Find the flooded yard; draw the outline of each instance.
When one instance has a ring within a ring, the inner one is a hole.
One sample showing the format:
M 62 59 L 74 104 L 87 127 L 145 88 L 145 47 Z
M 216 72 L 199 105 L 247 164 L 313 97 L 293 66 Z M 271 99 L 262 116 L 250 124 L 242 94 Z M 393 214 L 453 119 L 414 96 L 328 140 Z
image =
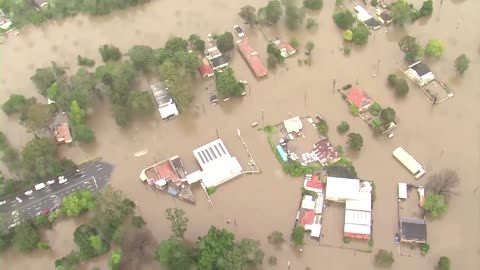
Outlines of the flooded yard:
M 291 116 L 322 114 L 330 126 L 329 139 L 332 144 L 345 146 L 347 136 L 338 134 L 334 128 L 342 121 L 348 121 L 351 132 L 361 133 L 365 143 L 360 153 L 348 153 L 360 177 L 376 183 L 376 198 L 373 211 L 375 250 L 381 248 L 393 251 L 395 256 L 394 270 L 407 269 L 418 270 L 433 269 L 440 256 L 450 256 L 454 269 L 479 269 L 480 253 L 480 192 L 474 192 L 479 185 L 477 170 L 480 160 L 480 121 L 473 109 L 480 97 L 478 72 L 480 68 L 479 53 L 480 37 L 476 28 L 480 21 L 471 11 L 480 9 L 478 1 L 444 0 L 441 9 L 436 2 L 433 16 L 400 29 L 391 26 L 375 33 L 365 47 L 353 47 L 351 56 L 344 56 L 342 34 L 331 19 L 335 1 L 325 1 L 322 12 L 307 12 L 307 16 L 316 17 L 320 26 L 313 33 L 302 28 L 295 32 L 287 31 L 282 20 L 277 26 L 256 28 L 244 26 L 245 32 L 265 63 L 267 40 L 277 35 L 286 40 L 294 35 L 300 42 L 301 50 L 265 79 L 257 81 L 236 49 L 231 52 L 231 65 L 238 79 L 249 81 L 247 96 L 210 106 L 208 85 L 214 80 L 196 81 L 194 104 L 198 104 L 171 121 L 161 121 L 159 115 L 135 120 L 127 130 L 119 128 L 112 117 L 110 107 L 106 102 L 95 105 L 95 117 L 90 117 L 86 123 L 96 132 L 97 142 L 90 146 L 73 145 L 60 147 L 62 154 L 79 162 L 98 156 L 116 165 L 111 183 L 139 204 L 139 210 L 156 240 L 168 239 L 170 229 L 164 214 L 166 207 L 184 208 L 190 220 L 186 238 L 193 241 L 212 225 L 229 229 L 239 238 L 247 237 L 260 240 L 267 256 L 278 257 L 278 265 L 271 268 L 265 260 L 262 269 L 285 269 L 289 260 L 293 269 L 334 269 L 339 270 L 372 269 L 373 254 L 307 244 L 302 252 L 285 245 L 278 251 L 267 243 L 267 236 L 276 229 L 289 238 L 298 207 L 303 179 L 286 176 L 268 144 L 264 132 L 251 127 L 252 122 L 271 124 L 279 123 Z M 69 67 L 68 72 L 75 72 L 77 55 L 92 57 L 100 64 L 99 46 L 110 42 L 126 52 L 132 45 L 143 44 L 160 48 L 171 35 L 187 36 L 194 32 L 205 38 L 207 34 L 231 31 L 233 25 L 242 23 L 237 14 L 241 6 L 250 4 L 259 8 L 267 3 L 261 0 L 231 1 L 156 0 L 146 5 L 98 18 L 80 16 L 34 28 L 27 28 L 1 45 L 1 104 L 12 92 L 35 97 L 42 101 L 30 79 L 36 68 L 47 66 L 52 61 Z M 244 165 L 248 163 L 248 157 L 236 134 L 239 128 L 263 174 L 239 177 L 223 185 L 212 195 L 213 207 L 208 203 L 203 190 L 199 186 L 192 189 L 197 202 L 195 206 L 184 203 L 164 193 L 157 192 L 141 183 L 138 176 L 143 168 L 175 155 L 180 155 L 188 172 L 198 169 L 192 150 L 220 137 L 233 155 Z M 424 185 L 429 175 L 444 168 L 457 169 L 461 179 L 458 195 L 451 199 L 448 212 L 443 218 L 428 222 L 430 253 L 425 257 L 404 257 L 397 254 L 394 236 L 398 229 L 397 186 L 400 181 Z M 406 34 L 414 35 L 424 45 L 431 38 L 439 38 L 447 47 L 442 57 L 428 64 L 439 79 L 455 90 L 455 97 L 439 106 L 426 106 L 426 94 L 412 87 L 406 99 L 397 99 L 387 85 L 386 77 L 405 65 L 397 41 Z M 334 79 L 337 86 L 358 83 L 382 106 L 395 108 L 403 123 L 393 138 L 375 137 L 368 126 L 350 113 L 339 93 L 331 86 Z M 54 259 L 64 256 L 72 248 L 74 221 L 57 224 L 54 231 L 46 233 L 53 250 L 47 255 L 37 251 L 29 257 L 12 252 L 4 253 L 0 262 L 1 269 L 52 269 Z M 392 150 L 399 146 L 406 147 L 423 165 L 428 174 L 418 181 L 392 157 Z M 13 145 L 20 147 L 32 137 L 14 119 L 0 113 L 1 128 Z M 325 226 L 333 243 L 341 245 L 342 209 L 332 209 Z M 469 69 L 462 78 L 455 73 L 453 61 L 461 52 L 473 59 Z M 298 59 L 305 59 L 303 47 L 308 39 L 315 43 L 311 66 L 298 63 Z M 133 154 L 146 149 L 148 154 L 138 157 Z M 423 1 L 410 1 L 418 8 Z M 225 224 L 227 219 L 236 220 L 236 224 Z M 155 263 L 143 269 L 158 267 Z

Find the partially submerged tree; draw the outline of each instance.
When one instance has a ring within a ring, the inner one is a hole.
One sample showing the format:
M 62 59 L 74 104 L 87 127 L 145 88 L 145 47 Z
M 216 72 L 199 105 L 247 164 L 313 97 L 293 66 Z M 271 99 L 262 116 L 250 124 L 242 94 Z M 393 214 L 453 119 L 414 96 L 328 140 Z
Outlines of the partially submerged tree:
M 305 16 L 305 12 L 303 8 L 297 6 L 296 2 L 293 0 L 286 0 L 285 3 L 285 7 L 286 23 L 288 28 L 290 29 L 294 29 L 298 28 L 298 26 L 302 24 Z
M 383 123 L 388 124 L 395 121 L 396 115 L 396 113 L 394 109 L 390 107 L 389 107 L 382 109 L 382 111 L 380 113 L 380 118 L 382 119 Z
M 341 11 L 336 13 L 333 15 L 333 19 L 336 25 L 340 28 L 344 30 L 347 30 L 351 28 L 356 20 L 356 19 L 353 15 L 349 10 L 344 10 L 346 11 Z
M 113 61 L 117 61 L 121 59 L 122 55 L 122 54 L 119 48 L 111 44 L 106 44 L 99 47 L 99 51 L 104 62 Z
M 258 21 L 256 13 L 256 8 L 250 5 L 245 5 L 247 6 L 243 6 L 240 11 L 239 14 L 240 17 L 245 20 L 245 22 L 251 26 L 254 26 L 257 22 Z
M 15 227 L 15 235 L 13 239 L 13 243 L 18 250 L 22 252 L 29 252 L 35 249 L 40 241 L 40 232 L 36 229 L 31 221 L 23 220 L 20 224 Z
M 419 9 L 419 14 L 423 17 L 431 16 L 433 12 L 433 1 L 431 0 L 428 0 L 424 1 L 420 10 Z
M 415 37 L 406 35 L 408 36 L 403 37 L 399 42 L 399 46 L 401 50 L 405 53 L 405 59 L 410 62 L 414 62 L 415 61 L 423 56 L 423 49 L 419 43 L 417 41 Z
M 171 222 L 171 227 L 172 233 L 174 238 L 183 239 L 185 233 L 187 229 L 188 219 L 185 215 L 185 211 L 181 209 L 175 208 L 169 208 L 165 211 L 167 219 Z
M 2 106 L 3 111 L 8 115 L 21 112 L 24 108 L 27 102 L 27 100 L 23 95 L 17 94 L 11 94 L 9 98 Z
M 323 0 L 303 0 L 303 3 L 304 7 L 313 10 L 320 10 L 323 6 Z
M 438 269 L 441 270 L 450 270 L 451 268 L 451 261 L 449 257 L 443 256 L 441 257 L 440 258 L 438 264 Z
M 346 133 L 349 129 L 350 127 L 348 123 L 349 122 L 343 121 L 337 126 L 337 131 L 341 134 L 342 134 Z
M 136 70 L 147 72 L 154 71 L 156 65 L 154 55 L 154 51 L 151 47 L 143 45 L 136 45 L 134 46 L 128 50 L 128 55 L 134 66 Z
M 197 265 L 198 269 L 215 269 L 215 265 L 219 262 L 226 259 L 228 253 L 234 248 L 235 244 L 235 238 L 233 234 L 224 229 L 218 229 L 212 225 L 208 232 L 205 236 L 201 236 L 197 244 L 198 248 L 198 258 Z
M 353 33 L 352 31 L 348 29 L 349 30 L 345 30 L 343 33 L 343 37 L 345 41 L 352 41 L 353 37 Z
M 375 265 L 379 267 L 386 268 L 387 268 L 391 267 L 394 261 L 393 254 L 393 253 L 383 249 L 380 249 L 376 255 L 375 256 Z
M 272 0 L 270 1 L 269 1 L 266 7 L 259 11 L 260 14 L 264 13 L 265 19 L 269 22 L 273 24 L 276 24 L 280 19 L 283 14 L 283 12 L 281 4 L 279 0 Z
M 442 196 L 446 199 L 450 198 L 451 195 L 455 194 L 455 188 L 459 186 L 460 181 L 459 177 L 456 171 L 452 169 L 445 169 L 441 171 L 430 176 L 428 182 L 426 186 L 428 191 L 429 191 Z
M 454 64 L 456 69 L 459 74 L 463 75 L 463 74 L 469 67 L 470 61 L 468 57 L 464 54 L 462 54 L 456 58 Z
M 216 37 L 216 44 L 219 50 L 223 53 L 224 53 L 234 48 L 234 41 L 233 36 L 231 32 L 226 32 L 221 35 L 217 36 Z
M 74 129 L 75 140 L 85 143 L 93 143 L 95 140 L 95 135 L 92 129 L 91 129 L 85 125 L 76 125 Z
M 425 198 L 424 209 L 433 217 L 437 217 L 443 215 L 448 209 L 448 205 L 443 196 L 435 193 L 427 193 L 427 194 Z
M 278 231 L 274 231 L 267 238 L 269 243 L 277 247 L 281 246 L 284 242 L 285 241 L 282 233 Z
M 193 258 L 191 252 L 187 246 L 184 241 L 177 239 L 169 239 L 161 242 L 155 254 L 156 259 L 160 262 L 160 264 L 172 270 L 189 270 L 193 262 Z
M 437 39 L 431 39 L 427 44 L 425 48 L 425 54 L 429 56 L 439 57 L 442 53 L 444 51 L 444 47 L 442 43 Z
M 393 23 L 402 26 L 408 22 L 412 21 L 412 12 L 411 8 L 406 0 L 398 0 L 391 6 Z
M 361 24 L 360 24 L 352 30 L 353 35 L 352 36 L 352 40 L 355 44 L 360 45 L 366 44 L 368 42 L 368 38 L 370 34 L 369 30 L 368 29 L 365 25 Z
M 241 83 L 235 78 L 233 70 L 229 67 L 225 69 L 220 73 L 217 73 L 215 79 L 217 91 L 220 96 L 224 98 L 230 97 L 241 96 L 245 91 L 245 85 Z
M 293 230 L 291 236 L 291 240 L 294 246 L 295 246 L 299 247 L 304 245 L 304 240 L 305 230 L 303 226 L 296 226 Z
M 308 55 L 310 55 L 312 50 L 315 48 L 315 43 L 314 45 L 313 41 L 309 40 L 305 45 L 305 49 L 306 49 Z
M 348 135 L 348 139 L 347 143 L 350 148 L 355 151 L 360 151 L 363 145 L 363 139 L 361 135 L 357 133 L 349 133 Z
M 306 27 L 308 30 L 312 30 L 318 27 L 318 23 L 315 18 L 309 17 L 307 20 Z

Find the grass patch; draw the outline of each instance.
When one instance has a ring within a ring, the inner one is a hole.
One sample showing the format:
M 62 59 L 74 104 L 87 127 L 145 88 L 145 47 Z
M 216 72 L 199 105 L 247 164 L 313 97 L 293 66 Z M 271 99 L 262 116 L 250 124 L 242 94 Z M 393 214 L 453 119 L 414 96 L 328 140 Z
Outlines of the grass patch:
M 215 188 L 217 187 L 210 187 L 206 189 L 208 195 L 211 195 L 215 193 L 217 189 Z

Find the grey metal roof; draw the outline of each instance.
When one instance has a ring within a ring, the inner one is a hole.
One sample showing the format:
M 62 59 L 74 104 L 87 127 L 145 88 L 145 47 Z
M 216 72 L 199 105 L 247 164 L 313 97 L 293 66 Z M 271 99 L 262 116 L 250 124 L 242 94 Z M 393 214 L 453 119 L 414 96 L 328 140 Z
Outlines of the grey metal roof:
M 402 217 L 401 220 L 401 236 L 402 240 L 412 241 L 419 242 L 426 242 L 427 238 L 427 232 L 426 223 L 424 219 L 414 218 L 408 218 Z
M 416 64 L 411 66 L 410 68 L 414 70 L 420 77 L 431 72 L 428 66 L 425 64 L 421 62 L 419 62 Z

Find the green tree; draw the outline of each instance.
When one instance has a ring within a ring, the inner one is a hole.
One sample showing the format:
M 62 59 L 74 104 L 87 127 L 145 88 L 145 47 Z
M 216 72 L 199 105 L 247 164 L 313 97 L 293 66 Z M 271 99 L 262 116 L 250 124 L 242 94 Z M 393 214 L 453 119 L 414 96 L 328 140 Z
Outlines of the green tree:
M 206 48 L 205 42 L 196 34 L 191 34 L 188 39 L 188 41 L 193 48 L 199 52 L 202 53 L 205 51 L 205 46 Z
M 278 64 L 278 59 L 272 54 L 268 54 L 267 60 L 267 64 L 270 69 L 275 69 L 279 63 Z
M 51 228 L 51 224 L 52 224 L 50 220 L 49 221 L 49 216 L 45 214 L 44 214 L 36 217 L 33 221 L 34 226 L 37 228 L 45 227 L 50 228 Z
M 336 25 L 340 28 L 344 30 L 347 30 L 351 28 L 356 20 L 356 19 L 353 15 L 349 10 L 344 10 L 346 11 L 341 11 L 336 13 L 333 15 L 333 19 Z
M 131 93 L 130 98 L 130 106 L 133 112 L 142 115 L 147 115 L 153 113 L 155 110 L 155 105 L 150 92 L 146 91 L 136 91 Z
M 286 0 L 285 2 L 285 6 L 286 24 L 289 29 L 294 29 L 298 28 L 298 26 L 302 24 L 305 16 L 305 12 L 303 8 L 297 6 L 295 0 Z
M 63 172 L 62 164 L 58 159 L 56 155 L 57 146 L 55 144 L 50 138 L 36 138 L 29 141 L 22 151 L 23 168 L 26 173 L 26 176 L 42 180 L 55 177 Z
M 53 65 L 54 67 L 55 68 L 51 67 L 40 68 L 36 69 L 35 74 L 30 78 L 33 82 L 41 95 L 46 96 L 47 94 L 47 89 L 57 80 L 57 76 L 59 78 L 63 77 L 65 73 L 64 69 L 57 66 L 58 65 Z
M 283 14 L 283 12 L 280 1 L 276 0 L 270 0 L 265 8 L 264 7 L 265 13 L 265 19 L 271 23 L 274 24 L 276 24 L 280 19 Z
M 377 115 L 381 112 L 382 109 L 381 106 L 377 103 L 376 102 L 369 108 L 372 113 L 372 114 Z
M 73 92 L 71 93 L 71 97 L 63 93 L 63 97 L 59 98 L 56 100 L 62 107 L 66 107 L 70 104 L 72 99 L 76 100 L 81 108 L 85 108 L 89 105 L 96 86 L 95 74 L 90 72 L 84 68 L 80 68 L 70 79 Z M 62 91 L 60 91 L 58 96 L 62 96 Z
M 40 241 L 40 234 L 38 229 L 36 229 L 31 221 L 25 221 L 20 222 L 20 224 L 15 227 L 15 235 L 13 239 L 13 243 L 18 250 L 22 252 L 30 252 L 35 249 Z
M 121 59 L 122 55 L 122 54 L 119 48 L 111 44 L 106 44 L 99 47 L 99 51 L 104 62 L 113 61 L 117 61 Z
M 40 241 L 37 246 L 39 249 L 44 250 L 50 250 L 50 246 L 48 242 L 46 241 Z
M 433 12 L 433 1 L 431 0 L 428 0 L 424 1 L 420 10 L 419 11 L 420 15 L 423 17 L 431 16 Z
M 290 44 L 293 48 L 297 49 L 299 48 L 299 44 L 298 40 L 294 37 L 293 36 L 290 40 Z
M 85 111 L 81 108 L 76 100 L 73 100 L 71 104 L 70 111 L 70 116 L 72 120 L 73 123 L 77 125 L 80 125 L 84 123 L 86 119 L 86 115 Z
M 450 270 L 451 268 L 451 262 L 449 257 L 443 256 L 439 258 L 438 266 L 439 270 Z
M 257 22 L 256 8 L 250 5 L 247 5 L 242 7 L 238 15 L 243 19 L 245 20 L 245 22 L 251 26 L 254 26 Z
M 84 66 L 91 67 L 95 66 L 95 60 L 86 57 L 82 57 L 81 55 L 78 55 L 77 58 L 77 64 L 80 66 Z
M 392 6 L 391 8 L 392 12 L 392 19 L 395 24 L 402 26 L 406 23 L 411 21 L 412 19 L 412 13 L 411 8 L 406 0 L 397 0 Z
M 180 37 L 172 37 L 166 42 L 164 47 L 168 54 L 173 55 L 173 53 L 177 52 L 178 51 L 187 51 L 188 49 L 188 42 L 182 38 Z
M 225 32 L 225 33 L 216 37 L 216 44 L 219 50 L 223 53 L 224 53 L 234 48 L 234 41 L 233 36 L 231 32 Z
M 399 46 L 401 50 L 405 53 L 405 59 L 410 62 L 413 62 L 423 56 L 423 50 L 422 48 L 417 41 L 415 37 L 406 35 L 408 36 L 403 37 L 399 42 Z
M 313 10 L 320 10 L 323 6 L 323 0 L 303 0 L 303 3 L 304 7 Z
M 57 101 L 57 99 L 60 93 L 59 92 L 59 86 L 57 82 L 54 82 L 47 90 L 47 98 L 51 99 L 52 100 Z
M 355 151 L 360 151 L 363 145 L 363 139 L 361 135 L 357 133 L 349 133 L 348 135 L 348 139 L 347 143 L 350 148 Z
M 91 247 L 98 253 L 102 251 L 103 248 L 104 250 L 102 239 L 100 236 L 101 235 L 96 234 L 98 235 L 93 235 L 89 236 L 88 240 L 89 240 Z
M 245 85 L 237 81 L 237 79 L 235 78 L 233 70 L 229 66 L 220 73 L 217 73 L 215 78 L 216 86 L 217 91 L 220 96 L 224 98 L 237 96 L 241 96 L 245 90 Z
M 269 243 L 277 247 L 279 247 L 283 244 L 285 240 L 282 233 L 278 231 L 274 231 L 267 238 Z
M 315 43 L 314 45 L 313 41 L 309 40 L 305 45 L 305 49 L 307 50 L 308 55 L 310 55 L 312 50 L 315 48 Z
M 395 93 L 397 97 L 402 97 L 407 95 L 409 91 L 409 87 L 407 81 L 403 78 L 399 78 L 401 79 L 398 79 L 395 85 Z
M 282 64 L 284 63 L 284 59 L 282 55 L 281 56 L 281 51 L 274 45 L 276 44 L 270 43 L 267 46 L 267 53 L 270 55 L 274 56 L 276 58 L 277 62 Z
M 442 53 L 444 51 L 444 47 L 442 43 L 437 39 L 431 39 L 427 44 L 425 48 L 425 54 L 429 56 L 439 57 Z
M 188 223 L 188 219 L 185 215 L 185 214 L 184 210 L 176 208 L 169 208 L 165 211 L 167 219 L 171 222 L 171 227 L 172 233 L 175 238 L 183 239 L 184 235 L 185 231 L 186 233 Z
M 211 226 L 207 234 L 207 235 L 200 237 L 197 244 L 198 250 L 198 257 L 197 266 L 199 270 L 203 270 L 214 269 L 218 267 L 218 263 L 226 259 L 226 257 L 230 250 L 232 250 L 235 245 L 235 239 L 233 234 L 224 229 L 220 230 L 213 226 Z
M 352 36 L 352 40 L 355 44 L 360 45 L 366 44 L 368 42 L 368 38 L 370 33 L 368 29 L 365 25 L 361 24 L 362 25 L 359 25 L 352 30 L 353 34 Z
M 17 94 L 11 94 L 8 99 L 2 106 L 3 111 L 8 115 L 21 112 L 24 108 L 26 104 L 27 100 L 23 95 Z
M 55 266 L 57 270 L 71 270 L 75 269 L 76 265 L 78 265 L 80 262 L 80 253 L 78 252 L 71 251 L 69 255 L 63 257 L 55 261 Z
M 393 265 L 394 260 L 392 252 L 382 249 L 381 248 L 375 256 L 375 265 L 379 267 L 386 268 L 391 267 L 392 263 Z
M 112 240 L 118 245 L 122 245 L 123 241 L 124 241 L 125 233 L 125 229 L 121 226 L 117 228 L 116 228 L 112 235 Z
M 428 253 L 430 249 L 430 245 L 426 243 L 422 243 L 421 246 L 421 252 L 422 256 L 424 256 Z
M 387 78 L 387 82 L 389 86 L 394 88 L 397 84 L 398 80 L 398 78 L 396 74 L 389 74 L 389 76 Z
M 116 249 L 112 251 L 111 260 L 110 258 L 109 265 L 110 269 L 115 270 L 116 270 L 120 269 L 120 265 L 122 260 L 122 252 L 120 249 Z
M 291 235 L 291 240 L 295 247 L 296 246 L 303 246 L 304 244 L 304 240 L 305 230 L 303 226 L 296 226 L 293 230 L 293 231 Z
M 97 256 L 104 254 L 108 251 L 109 247 L 108 243 L 103 239 L 100 236 L 95 228 L 87 224 L 83 224 L 76 228 L 74 232 L 74 241 L 79 248 L 80 252 L 80 256 L 83 258 L 89 258 Z
M 308 30 L 312 30 L 318 27 L 318 23 L 315 18 L 310 17 L 308 18 L 307 19 L 306 27 Z
M 228 253 L 225 259 L 225 262 L 222 268 L 227 269 L 246 269 L 260 264 L 263 262 L 264 254 L 260 247 L 260 242 L 255 240 L 247 239 L 242 239 L 241 241 L 235 244 L 233 248 Z
M 396 113 L 394 109 L 390 107 L 389 107 L 382 109 L 382 111 L 380 113 L 380 118 L 382 119 L 383 123 L 388 124 L 395 121 L 396 115 Z
M 75 139 L 80 142 L 90 144 L 88 143 L 93 143 L 95 140 L 95 135 L 92 129 L 91 129 L 85 125 L 76 125 L 74 131 Z
M 425 198 L 425 200 L 424 209 L 433 217 L 437 217 L 443 215 L 448 209 L 448 205 L 443 196 L 435 193 L 428 193 Z
M 134 46 L 128 50 L 128 55 L 134 66 L 136 70 L 138 70 L 146 72 L 150 72 L 154 70 L 155 66 L 154 51 L 151 47 L 143 45 L 136 45 Z
M 348 41 L 352 41 L 353 37 L 353 33 L 352 31 L 348 29 L 349 30 L 345 30 L 343 33 L 344 40 Z
M 120 105 L 114 104 L 112 108 L 113 114 L 113 116 L 117 125 L 121 127 L 126 127 L 131 121 L 131 113 L 129 108 L 125 105 Z
M 92 192 L 87 190 L 85 191 L 79 191 L 75 192 L 63 197 L 62 206 L 60 209 L 62 213 L 69 217 L 74 217 L 79 215 L 87 211 L 95 208 L 97 204 L 96 199 Z
M 456 58 L 454 64 L 456 69 L 458 73 L 462 75 L 465 71 L 469 68 L 470 60 L 465 54 L 462 54 Z
M 144 219 L 140 216 L 133 216 L 132 219 L 132 225 L 136 227 L 137 228 L 142 228 L 146 223 Z
M 350 127 L 348 123 L 349 122 L 343 121 L 337 126 L 337 130 L 340 134 L 344 134 L 344 133 L 348 132 L 348 131 Z
M 193 258 L 191 252 L 187 246 L 182 240 L 176 239 L 168 239 L 161 242 L 155 254 L 156 259 L 160 262 L 160 264 L 172 270 L 189 270 L 193 262 Z

